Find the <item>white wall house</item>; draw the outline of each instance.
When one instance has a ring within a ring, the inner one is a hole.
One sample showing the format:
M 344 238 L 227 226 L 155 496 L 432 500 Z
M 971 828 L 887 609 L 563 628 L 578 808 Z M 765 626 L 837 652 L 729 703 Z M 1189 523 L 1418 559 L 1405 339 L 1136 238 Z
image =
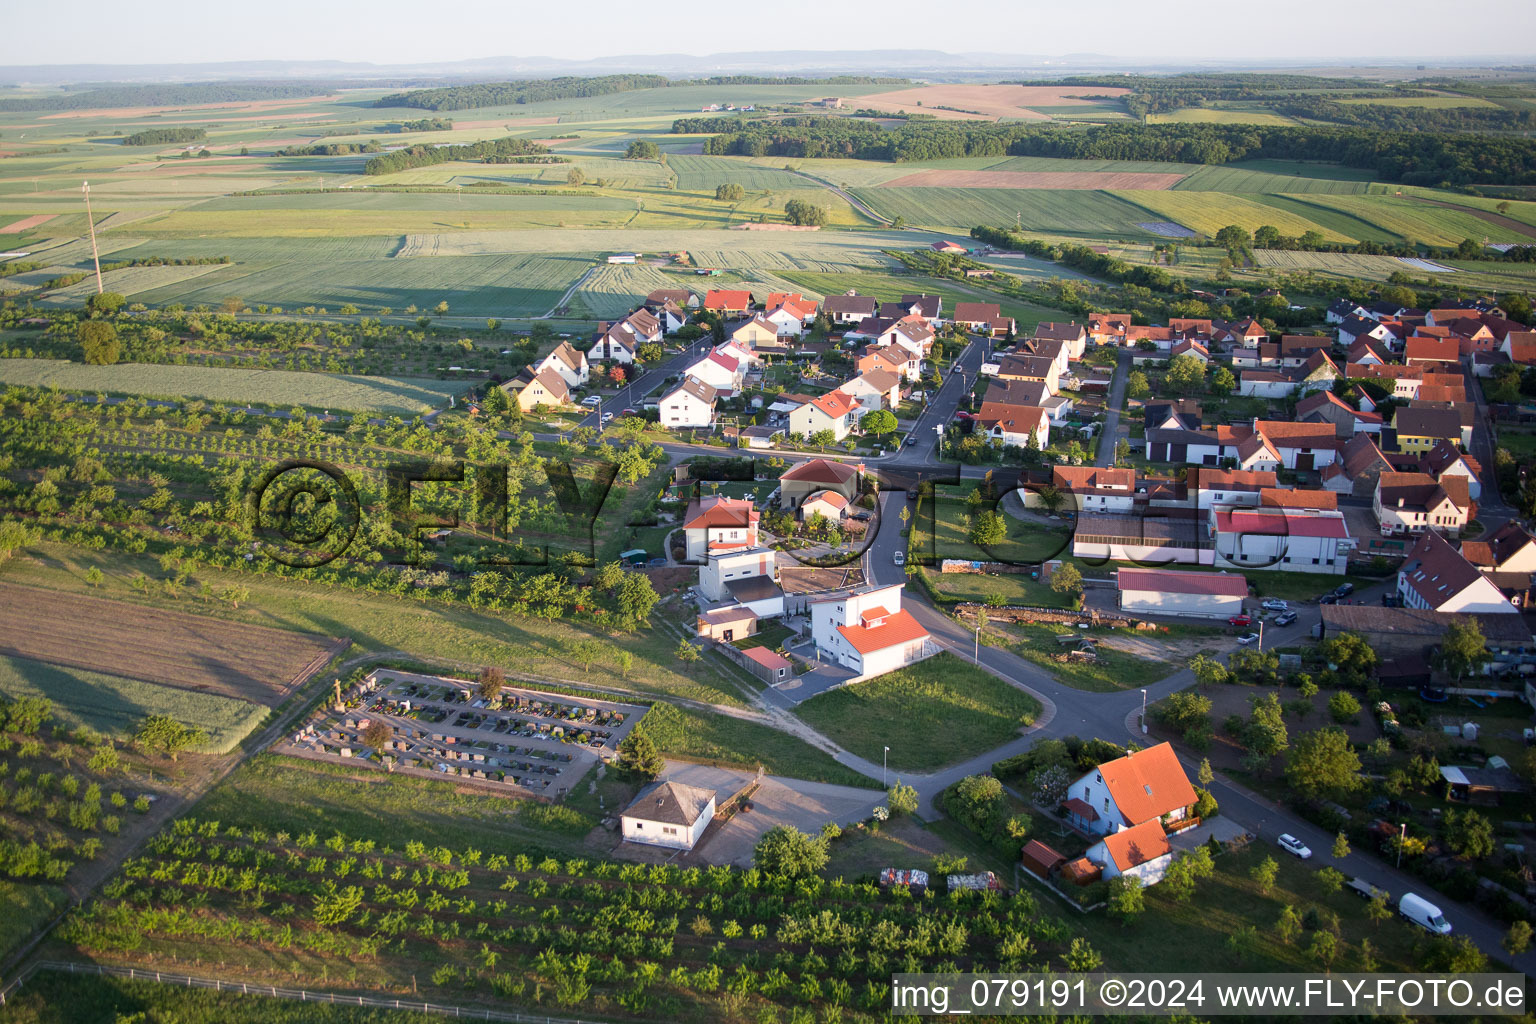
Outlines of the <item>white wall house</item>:
M 1173 615 L 1212 619 L 1226 619 L 1243 612 L 1248 590 L 1247 579 L 1240 575 L 1137 568 L 1122 568 L 1116 572 L 1120 609 L 1128 613 L 1148 615 Z
M 1228 508 L 1214 505 L 1209 512 L 1214 566 L 1218 568 L 1286 571 L 1341 575 L 1346 572 L 1349 553 L 1355 546 L 1342 513 L 1337 511 L 1266 508 Z
M 732 393 L 741 389 L 743 377 L 743 366 L 741 361 L 730 355 L 715 350 L 687 367 L 683 372 L 683 377 L 691 377 L 711 386 L 718 392 Z
M 867 586 L 822 598 L 811 603 L 812 637 L 820 657 L 853 671 L 860 679 L 883 674 L 920 660 L 932 652 L 929 634 L 910 613 L 901 609 L 902 584 L 885 586 Z
M 692 850 L 715 815 L 715 792 L 710 790 L 667 781 L 653 783 L 643 789 L 621 815 L 621 833 L 624 841 L 683 850 Z
M 1068 788 L 1062 805 L 1079 828 L 1102 835 L 1110 834 L 1147 823 L 1172 823 L 1186 819 L 1197 797 L 1170 744 L 1165 742 L 1101 764 L 1077 778 Z
M 789 433 L 810 436 L 824 429 L 830 429 L 835 439 L 841 441 L 850 433 L 862 411 L 852 396 L 843 391 L 832 391 L 794 408 L 789 415 Z
M 685 553 L 689 561 L 702 562 L 709 554 L 757 547 L 760 514 L 751 499 L 735 499 L 719 496 L 707 496 L 690 502 L 684 516 Z
M 714 410 L 716 399 L 716 390 L 708 384 L 693 378 L 684 380 L 671 391 L 662 396 L 659 408 L 661 425 L 672 429 L 711 427 L 714 423 Z
M 586 353 L 579 351 L 566 342 L 562 343 L 535 365 L 535 373 L 547 369 L 553 369 L 565 382 L 570 389 L 586 384 L 589 378 L 589 363 Z
M 1518 614 L 1519 610 L 1505 597 L 1499 587 L 1437 533 L 1429 531 L 1422 534 L 1406 557 L 1398 575 L 1398 593 L 1406 607 L 1446 613 L 1475 614 Z
M 775 567 L 775 554 L 773 549 L 765 547 L 752 547 L 708 554 L 704 563 L 699 569 L 699 590 L 710 602 L 728 600 L 729 594 L 727 586 L 729 582 L 759 577 L 773 578 Z
M 1123 876 L 1137 878 L 1144 887 L 1153 885 L 1162 879 L 1173 859 L 1173 850 L 1161 825 L 1155 819 L 1138 826 L 1109 835 L 1085 852 L 1086 859 L 1102 868 L 1105 880 Z

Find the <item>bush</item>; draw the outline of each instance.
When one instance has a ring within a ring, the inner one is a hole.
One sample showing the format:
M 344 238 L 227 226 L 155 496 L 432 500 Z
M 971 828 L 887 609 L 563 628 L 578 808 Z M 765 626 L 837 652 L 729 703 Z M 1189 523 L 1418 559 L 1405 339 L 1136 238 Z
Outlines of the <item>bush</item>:
M 1341 724 L 1351 723 L 1357 720 L 1361 710 L 1361 704 L 1352 694 L 1341 690 L 1336 693 L 1328 701 L 1329 712 L 1335 721 Z

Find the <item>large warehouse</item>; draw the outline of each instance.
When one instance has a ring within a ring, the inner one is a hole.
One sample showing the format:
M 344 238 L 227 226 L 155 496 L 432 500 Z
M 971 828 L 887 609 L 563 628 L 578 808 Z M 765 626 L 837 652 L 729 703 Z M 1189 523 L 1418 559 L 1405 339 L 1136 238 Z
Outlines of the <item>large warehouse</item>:
M 1152 615 L 1170 615 L 1222 619 L 1242 613 L 1249 586 L 1244 576 L 1235 574 L 1134 568 L 1122 568 L 1116 572 L 1120 607 L 1123 612 Z

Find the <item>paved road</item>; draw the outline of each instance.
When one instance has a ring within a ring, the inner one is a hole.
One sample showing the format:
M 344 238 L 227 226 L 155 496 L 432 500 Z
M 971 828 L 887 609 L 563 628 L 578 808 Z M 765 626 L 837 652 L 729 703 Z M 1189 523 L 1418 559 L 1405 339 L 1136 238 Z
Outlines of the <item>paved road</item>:
M 1106 417 L 1097 450 L 1095 466 L 1108 467 L 1114 464 L 1122 409 L 1126 394 L 1128 378 L 1132 368 L 1134 349 L 1122 348 L 1117 352 L 1117 364 L 1106 408 Z

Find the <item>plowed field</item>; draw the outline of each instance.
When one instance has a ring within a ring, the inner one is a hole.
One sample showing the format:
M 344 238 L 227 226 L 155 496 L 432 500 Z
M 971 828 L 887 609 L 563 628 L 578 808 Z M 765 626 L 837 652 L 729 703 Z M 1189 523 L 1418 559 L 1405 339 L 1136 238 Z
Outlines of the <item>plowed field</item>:
M 102 599 L 14 585 L 0 585 L 0 653 L 151 681 L 168 686 L 231 697 L 271 707 L 280 703 L 339 643 L 331 638 L 247 625 Z

